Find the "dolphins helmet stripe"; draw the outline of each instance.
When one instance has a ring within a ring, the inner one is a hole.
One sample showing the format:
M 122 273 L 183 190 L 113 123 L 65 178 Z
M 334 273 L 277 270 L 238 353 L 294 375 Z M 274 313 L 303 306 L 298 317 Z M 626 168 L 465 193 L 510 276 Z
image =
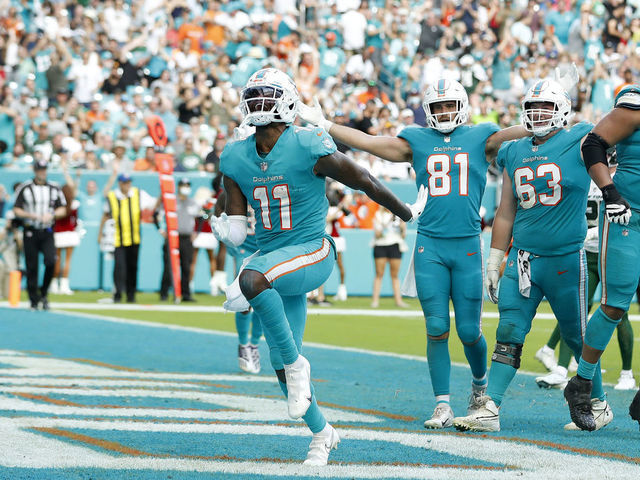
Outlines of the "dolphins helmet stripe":
M 438 97 L 441 97 L 445 95 L 446 91 L 447 84 L 445 79 L 441 79 L 438 81 L 437 94 L 438 92 Z

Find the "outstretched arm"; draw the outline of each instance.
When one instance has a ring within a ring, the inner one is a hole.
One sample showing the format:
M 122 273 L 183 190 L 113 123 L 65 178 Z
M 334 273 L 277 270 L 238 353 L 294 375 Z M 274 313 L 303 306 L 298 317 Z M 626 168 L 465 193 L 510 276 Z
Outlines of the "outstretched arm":
M 489 163 L 493 163 L 503 142 L 521 138 L 532 135 L 522 126 L 513 126 L 501 130 L 491 135 L 487 140 L 485 148 L 486 159 Z
M 412 151 L 408 142 L 402 138 L 387 136 L 373 136 L 356 129 L 342 125 L 335 124 L 325 119 L 320 105 L 316 97 L 314 100 L 314 106 L 310 107 L 302 103 L 298 104 L 298 114 L 303 120 L 307 122 L 325 129 L 335 140 L 350 146 L 370 153 L 384 159 L 394 162 L 407 162 L 412 163 Z
M 324 175 L 336 180 L 356 190 L 363 191 L 375 202 L 389 209 L 391 212 L 405 221 L 410 221 L 415 218 L 410 207 L 401 201 L 386 187 L 366 170 L 358 165 L 343 154 L 337 151 L 333 153 L 319 158 L 314 168 L 315 175 Z
M 511 241 L 517 205 L 517 200 L 513 195 L 511 179 L 505 170 L 503 173 L 503 183 L 500 203 L 493 223 L 491 242 L 491 248 L 506 251 Z

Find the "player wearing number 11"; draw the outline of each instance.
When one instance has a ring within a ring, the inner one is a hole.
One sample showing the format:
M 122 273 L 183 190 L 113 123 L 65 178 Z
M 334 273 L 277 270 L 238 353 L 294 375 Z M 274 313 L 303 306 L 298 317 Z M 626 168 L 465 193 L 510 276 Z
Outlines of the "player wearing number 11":
M 464 351 L 472 372 L 472 392 L 468 411 L 473 410 L 486 387 L 487 347 L 481 328 L 483 294 L 480 204 L 485 189 L 487 169 L 503 142 L 529 135 L 521 125 L 500 130 L 497 125 L 490 123 L 468 126 L 468 94 L 461 84 L 453 80 L 441 79 L 426 88 L 423 101 L 428 127 L 407 127 L 396 137 L 372 136 L 345 126 L 333 124 L 324 119 L 320 106 L 301 108 L 300 115 L 304 120 L 323 127 L 338 141 L 393 162 L 411 162 L 415 171 L 417 187 L 428 186 L 430 199 L 418 222 L 418 232 L 413 256 L 416 290 L 425 316 L 427 335 L 427 356 L 436 405 L 433 415 L 423 423 L 426 428 L 444 428 L 452 426 L 454 415 L 449 403 L 451 366 L 448 344 L 450 327 L 449 302 L 453 301 L 457 333 L 464 346 Z
M 562 336 L 578 359 L 582 348 L 582 340 L 587 320 L 587 267 L 583 244 L 587 229 L 585 214 L 590 178 L 585 169 L 580 150 L 581 143 L 593 126 L 583 122 L 566 129 L 572 107 L 570 99 L 561 83 L 551 80 L 541 80 L 534 83 L 523 99 L 521 121 L 535 136 L 506 143 L 499 150 L 497 164 L 504 168 L 501 200 L 493 226 L 490 257 L 487 263 L 487 287 L 491 300 L 498 303 L 499 320 L 487 391 L 481 408 L 471 415 L 454 419 L 454 426 L 460 430 L 500 431 L 499 410 L 503 397 L 519 366 L 522 347 L 541 299 L 546 297 L 558 321 Z M 588 430 L 600 429 L 614 418 L 605 399 L 598 365 L 591 401 L 584 412 L 577 412 L 589 420 Z M 500 263 L 513 236 L 513 246 L 497 293 Z M 579 430 L 575 423 L 568 423 L 564 429 Z
M 338 433 L 326 421 L 318 406 L 310 379 L 310 364 L 300 353 L 306 318 L 306 293 L 321 286 L 332 272 L 336 255 L 333 240 L 324 232 L 328 203 L 325 193 L 325 178 L 329 176 L 356 190 L 362 190 L 373 200 L 383 205 L 405 221 L 417 219 L 424 207 L 428 195 L 422 188 L 414 205 L 405 205 L 376 179 L 337 150 L 334 141 L 321 128 L 303 128 L 292 125 L 297 115 L 299 96 L 294 83 L 284 72 L 268 67 L 253 74 L 241 94 L 242 124 L 256 126 L 255 134 L 226 145 L 221 157 L 220 169 L 223 173 L 226 196 L 225 213 L 211 222 L 214 232 L 221 241 L 238 246 L 244 242 L 247 231 L 247 201 L 256 214 L 255 235 L 259 251 L 249 259 L 237 279 L 227 291 L 228 304 L 239 301 L 238 311 L 247 310 L 249 305 L 259 314 L 270 351 L 270 359 L 287 399 L 289 415 L 293 418 L 302 418 L 314 434 L 305 464 L 318 466 L 327 465 L 329 452 L 339 443 Z M 236 281 L 242 295 L 232 295 Z

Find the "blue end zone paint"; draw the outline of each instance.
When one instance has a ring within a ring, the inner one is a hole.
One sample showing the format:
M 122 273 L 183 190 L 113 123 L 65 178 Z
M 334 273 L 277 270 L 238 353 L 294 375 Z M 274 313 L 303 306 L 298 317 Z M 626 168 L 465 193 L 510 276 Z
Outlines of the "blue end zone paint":
M 457 438 L 482 436 L 423 430 L 422 423 L 435 408 L 426 363 L 415 360 L 317 347 L 305 347 L 305 353 L 311 362 L 317 397 L 321 403 L 342 406 L 338 410 L 362 409 L 381 420 L 376 423 L 342 422 L 345 434 L 339 450 L 331 455 L 331 462 L 357 463 L 471 465 L 500 468 L 510 461 L 505 457 L 504 464 L 372 439 L 349 439 L 348 429 L 353 427 L 420 432 L 426 445 L 443 434 Z M 82 359 L 148 372 L 173 372 L 187 374 L 238 374 L 235 336 L 112 322 L 70 314 L 34 312 L 0 309 L 0 349 L 24 352 L 46 352 L 53 359 Z M 614 422 L 602 430 L 592 433 L 563 431 L 563 425 L 569 421 L 568 412 L 560 390 L 540 391 L 530 375 L 517 375 L 503 403 L 501 414 L 502 431 L 486 437 L 518 438 L 539 442 L 551 442 L 567 447 L 638 457 L 639 427 L 628 417 L 627 408 L 635 392 L 608 391 L 609 399 L 615 414 Z M 236 459 L 273 458 L 300 462 L 306 454 L 310 436 L 258 435 L 215 433 L 151 432 L 60 428 L 65 431 L 117 444 L 154 455 L 213 457 L 227 455 Z M 97 478 L 181 479 L 222 478 L 266 478 L 261 476 L 162 471 L 121 471 L 82 468 L 64 469 L 0 468 L 0 479 Z M 209 412 L 222 411 L 229 407 L 194 398 L 190 399 L 129 396 L 89 396 L 75 394 L 71 388 L 68 393 L 47 393 L 47 398 L 90 407 L 108 405 L 189 410 L 194 409 Z M 209 382 L 230 385 L 230 390 L 200 383 L 197 387 L 204 393 L 229 393 L 237 395 L 282 398 L 277 383 L 230 381 Z M 471 379 L 469 369 L 452 367 L 452 407 L 457 415 L 465 415 Z M 48 414 L 18 410 L 0 411 L 0 418 L 53 417 Z M 266 346 L 261 342 L 264 378 L 272 379 Z M 265 425 L 300 425 L 289 420 L 258 420 L 247 423 Z M 73 445 L 77 441 L 54 434 L 35 432 Z M 161 419 L 158 423 L 189 424 L 191 419 Z M 122 454 L 81 443 L 83 447 L 115 456 Z M 0 366 L 0 375 L 10 366 L 5 360 Z M 37 405 L 51 405 L 46 401 L 32 400 Z M 63 418 L 87 418 L 83 416 L 68 415 Z M 202 419 L 202 425 L 216 422 Z M 186 387 L 189 382 L 174 380 Z M 12 393 L 2 393 L 3 397 L 13 397 Z M 223 424 L 243 423 L 223 420 Z M 0 382 L 0 390 L 9 386 Z M 340 433 L 341 422 L 335 424 Z

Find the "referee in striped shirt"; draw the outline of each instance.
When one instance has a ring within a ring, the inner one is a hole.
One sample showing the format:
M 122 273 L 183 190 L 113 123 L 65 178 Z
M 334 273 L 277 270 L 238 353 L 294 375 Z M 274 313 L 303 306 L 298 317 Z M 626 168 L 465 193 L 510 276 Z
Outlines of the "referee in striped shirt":
M 56 253 L 54 242 L 53 227 L 55 219 L 64 217 L 66 213 L 66 202 L 61 190 L 57 185 L 47 181 L 47 161 L 37 159 L 34 163 L 34 178 L 22 184 L 18 189 L 13 211 L 17 217 L 22 220 L 24 231 L 24 249 L 27 278 L 27 287 L 32 310 L 37 310 L 40 302 L 43 310 L 48 310 L 47 292 L 53 276 Z M 45 269 L 42 286 L 38 288 L 39 252 L 43 252 Z

